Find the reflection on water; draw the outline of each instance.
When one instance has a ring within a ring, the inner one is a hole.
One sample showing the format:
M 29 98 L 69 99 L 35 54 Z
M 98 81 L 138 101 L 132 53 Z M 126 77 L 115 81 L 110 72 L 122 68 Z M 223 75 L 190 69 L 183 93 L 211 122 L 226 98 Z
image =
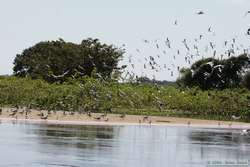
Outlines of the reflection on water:
M 0 166 L 8 167 L 11 166 L 18 166 L 22 167 L 33 166 L 38 167 L 43 166 L 56 167 L 60 166 L 69 167 L 146 167 L 161 167 L 165 166 L 176 167 L 204 167 L 208 161 L 224 161 L 228 160 L 233 161 L 249 159 L 250 151 L 250 138 L 245 136 L 240 136 L 238 130 L 228 129 L 204 129 L 183 127 L 143 126 L 81 126 L 57 125 L 7 124 L 0 124 Z

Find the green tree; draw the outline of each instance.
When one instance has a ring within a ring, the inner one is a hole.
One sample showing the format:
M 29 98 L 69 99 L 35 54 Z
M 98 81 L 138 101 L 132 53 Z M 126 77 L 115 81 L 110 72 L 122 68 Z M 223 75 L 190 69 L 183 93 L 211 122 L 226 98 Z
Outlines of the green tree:
M 250 64 L 250 60 L 248 56 L 244 54 L 237 57 L 232 57 L 228 59 L 223 60 L 219 60 L 212 58 L 208 58 L 200 60 L 194 63 L 191 67 L 191 68 L 181 70 L 181 76 L 178 80 L 178 84 L 179 82 L 185 86 L 197 86 L 203 89 L 217 88 L 220 89 L 236 87 L 240 86 L 240 84 L 242 80 L 242 75 L 244 71 L 244 70 L 248 68 Z
M 250 90 L 250 71 L 246 72 L 246 73 L 243 78 L 242 84 L 247 88 Z
M 97 39 L 88 38 L 88 39 L 82 41 L 81 44 L 75 44 L 70 42 L 66 42 L 61 39 L 54 41 L 49 41 L 41 42 L 23 51 L 22 54 L 17 54 L 17 55 L 14 61 L 14 75 L 21 77 L 26 77 L 28 76 L 34 79 L 43 79 L 50 82 L 62 82 L 70 78 L 78 78 L 84 76 L 93 76 L 93 71 L 97 72 L 95 76 L 103 79 L 107 79 L 111 78 L 111 73 L 115 70 L 119 70 L 118 63 L 122 58 L 124 51 L 115 47 L 112 45 L 103 44 Z

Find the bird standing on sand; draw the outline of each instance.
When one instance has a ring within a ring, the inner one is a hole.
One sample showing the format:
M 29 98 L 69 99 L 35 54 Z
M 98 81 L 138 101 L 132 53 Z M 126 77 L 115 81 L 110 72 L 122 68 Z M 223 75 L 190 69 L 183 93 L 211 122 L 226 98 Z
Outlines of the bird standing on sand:
M 87 114 L 90 118 L 92 116 L 91 112 L 88 111 Z
M 126 115 L 123 113 L 124 114 L 120 115 L 120 118 L 124 119 Z
M 143 118 L 143 122 L 144 122 L 150 118 L 148 116 L 144 116 Z
M 18 110 L 16 109 L 12 111 L 11 112 L 9 115 L 10 116 L 15 116 Z
M 42 114 L 41 119 L 46 120 L 48 119 L 48 114 Z
M 101 116 L 97 117 L 94 117 L 95 120 L 101 120 Z

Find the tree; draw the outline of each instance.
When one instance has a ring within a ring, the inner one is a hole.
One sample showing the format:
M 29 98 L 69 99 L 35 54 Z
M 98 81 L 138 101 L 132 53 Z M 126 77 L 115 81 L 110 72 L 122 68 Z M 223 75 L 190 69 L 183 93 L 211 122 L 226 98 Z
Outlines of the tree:
M 119 60 L 121 60 L 124 53 L 124 51 L 113 46 L 114 45 L 109 45 L 100 43 L 98 39 L 93 39 L 89 38 L 82 41 L 81 44 L 75 44 L 70 42 L 66 42 L 61 39 L 54 41 L 49 41 L 41 42 L 23 51 L 22 54 L 17 54 L 17 55 L 14 61 L 14 75 L 21 77 L 29 76 L 35 79 L 40 78 L 50 82 L 62 82 L 70 78 L 76 78 L 84 76 L 92 76 L 94 71 L 96 74 L 95 76 L 103 79 L 107 79 L 111 78 L 111 73 L 115 70 L 119 70 L 118 65 Z
M 248 71 L 248 73 L 247 71 L 245 75 L 244 75 L 242 83 L 243 85 L 244 86 L 250 90 L 250 71 Z
M 248 56 L 244 54 L 237 57 L 232 57 L 228 59 L 223 60 L 219 60 L 212 58 L 208 58 L 200 60 L 194 63 L 190 68 L 179 71 L 181 72 L 181 76 L 178 80 L 178 83 L 180 83 L 186 86 L 198 86 L 203 89 L 217 88 L 220 89 L 235 87 L 239 86 L 241 82 L 242 78 L 242 74 L 244 73 L 245 69 L 248 69 L 250 64 L 250 60 Z

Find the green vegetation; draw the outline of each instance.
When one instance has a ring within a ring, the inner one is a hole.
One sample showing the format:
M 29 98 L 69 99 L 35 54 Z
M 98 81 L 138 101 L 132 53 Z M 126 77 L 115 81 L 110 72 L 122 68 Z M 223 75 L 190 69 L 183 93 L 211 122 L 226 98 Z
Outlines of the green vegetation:
M 100 43 L 98 39 L 90 39 L 83 40 L 80 44 L 76 44 L 62 40 L 41 42 L 32 47 L 24 50 L 22 54 L 17 55 L 14 61 L 14 75 L 21 77 L 30 77 L 33 79 L 43 79 L 49 82 L 63 82 L 69 79 L 82 77 L 83 76 L 91 76 L 97 78 L 110 79 L 112 72 L 118 71 L 122 68 L 117 67 L 119 60 L 122 58 L 124 51 L 120 49 L 116 48 L 112 45 L 109 45 Z
M 231 57 L 227 59 L 217 60 L 219 59 L 210 58 L 202 59 L 194 63 L 191 67 L 191 68 L 181 70 L 181 76 L 179 80 L 177 82 L 182 85 L 185 86 L 191 87 L 193 86 L 197 86 L 204 90 L 211 89 L 217 89 L 236 88 L 242 85 L 242 84 L 247 86 L 249 81 L 246 79 L 244 79 L 244 84 L 243 84 L 243 78 L 248 78 L 244 76 L 246 75 L 246 71 L 249 70 L 250 64 L 250 59 L 248 55 L 244 54 L 237 57 Z
M 13 106 L 17 105 L 22 106 L 29 106 L 32 108 L 52 110 L 62 110 L 80 112 L 85 112 L 89 111 L 94 112 L 122 113 L 131 114 L 152 115 L 173 116 L 177 116 L 208 119 L 228 120 L 232 119 L 232 115 L 241 116 L 241 121 L 250 121 L 250 93 L 246 88 L 226 89 L 222 91 L 213 90 L 203 91 L 198 88 L 185 89 L 174 86 L 162 86 L 150 84 L 123 84 L 115 82 L 108 82 L 87 77 L 79 79 L 73 82 L 67 82 L 60 84 L 55 83 L 51 84 L 41 80 L 33 80 L 29 78 L 3 77 L 0 80 L 0 104 L 3 106 Z

